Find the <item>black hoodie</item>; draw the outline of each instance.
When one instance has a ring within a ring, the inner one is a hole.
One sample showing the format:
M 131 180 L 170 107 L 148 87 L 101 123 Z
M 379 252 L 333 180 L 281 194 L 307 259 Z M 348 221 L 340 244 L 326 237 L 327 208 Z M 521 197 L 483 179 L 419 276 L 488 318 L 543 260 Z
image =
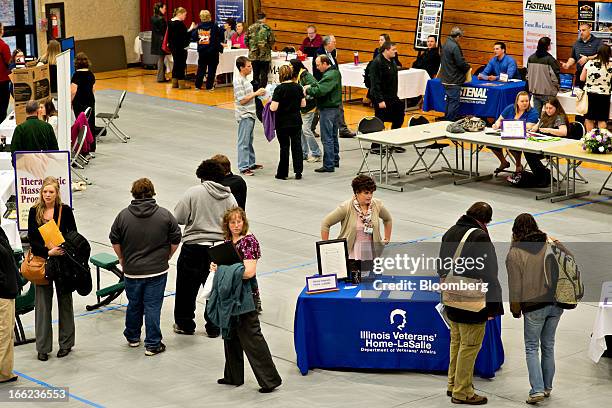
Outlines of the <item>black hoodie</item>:
M 181 232 L 176 219 L 170 211 L 157 205 L 155 199 L 150 199 L 136 199 L 125 209 L 120 212 L 113 223 L 109 237 L 112 244 L 120 244 L 123 258 L 123 270 L 126 275 L 149 275 L 163 272 L 169 269 L 170 244 L 178 245 L 181 240 Z
M 197 50 L 200 53 L 221 53 L 223 50 L 222 42 L 223 36 L 221 32 L 221 28 L 212 22 L 201 22 L 192 33 L 192 40 L 198 43 Z

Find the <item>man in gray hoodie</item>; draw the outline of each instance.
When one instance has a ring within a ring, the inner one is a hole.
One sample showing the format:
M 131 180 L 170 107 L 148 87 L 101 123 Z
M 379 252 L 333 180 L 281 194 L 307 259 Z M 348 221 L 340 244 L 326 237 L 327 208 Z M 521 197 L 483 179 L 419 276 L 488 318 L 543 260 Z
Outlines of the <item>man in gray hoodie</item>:
M 169 266 L 168 262 L 180 244 L 181 232 L 176 220 L 170 211 L 157 205 L 154 198 L 155 192 L 152 182 L 147 177 L 134 181 L 131 192 L 134 199 L 129 206 L 120 212 L 113 223 L 109 237 L 123 270 L 125 278 L 125 289 L 128 299 L 128 306 L 126 314 L 126 327 L 123 333 L 131 347 L 138 347 L 139 344 L 144 313 L 146 334 L 145 341 L 145 355 L 152 356 L 165 351 L 165 346 L 161 341 L 160 317 Z
M 196 327 L 195 319 L 196 299 L 200 286 L 204 285 L 209 274 L 210 260 L 208 256 L 207 249 L 216 243 L 224 240 L 222 221 L 224 213 L 229 209 L 238 205 L 229 187 L 221 185 L 225 173 L 219 162 L 209 159 L 202 162 L 196 170 L 196 176 L 201 180 L 201 184 L 189 188 L 175 207 L 174 212 L 179 224 L 185 225 L 182 241 L 183 243 L 177 265 L 176 292 L 174 314 L 175 323 L 173 327 L 175 333 L 193 335 Z M 220 329 L 212 323 L 204 312 L 206 333 L 210 337 L 219 337 Z

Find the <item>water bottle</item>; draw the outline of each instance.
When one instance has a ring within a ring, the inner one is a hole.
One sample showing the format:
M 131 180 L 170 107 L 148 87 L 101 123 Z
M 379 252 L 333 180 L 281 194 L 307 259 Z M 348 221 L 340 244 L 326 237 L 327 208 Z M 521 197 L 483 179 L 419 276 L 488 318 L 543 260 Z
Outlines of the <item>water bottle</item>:
M 359 65 L 359 54 L 356 50 L 354 53 L 354 65 Z

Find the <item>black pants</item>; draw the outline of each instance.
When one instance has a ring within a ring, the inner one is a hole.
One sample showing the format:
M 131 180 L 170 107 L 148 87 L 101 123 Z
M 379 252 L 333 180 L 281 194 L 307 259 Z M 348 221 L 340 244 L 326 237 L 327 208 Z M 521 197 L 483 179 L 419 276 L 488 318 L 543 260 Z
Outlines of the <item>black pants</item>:
M 2 81 L 0 84 L 0 124 L 4 121 L 7 116 L 7 112 L 9 104 L 10 98 L 10 85 L 11 81 Z
M 181 80 L 185 80 L 185 75 L 187 54 L 187 50 L 179 49 L 181 50 L 173 51 L 172 53 L 174 64 L 173 62 L 172 77 L 174 79 Z
M 289 155 L 291 150 L 294 174 L 301 174 L 303 171 L 303 153 L 301 143 L 301 127 L 292 127 L 290 128 L 286 128 L 276 129 L 277 138 L 280 145 L 280 157 L 276 175 L 278 177 L 287 177 L 289 170 Z
M 266 341 L 262 334 L 257 312 L 253 311 L 233 318 L 232 327 L 230 330 L 230 339 L 224 340 L 225 361 L 224 378 L 230 384 L 240 385 L 244 383 L 244 360 L 243 351 L 246 356 L 259 385 L 263 388 L 275 388 L 281 384 L 282 380 L 275 366 L 269 349 Z
M 207 246 L 195 244 L 183 244 L 177 264 L 176 291 L 174 313 L 175 323 L 183 330 L 189 332 L 194 332 L 196 328 L 195 317 L 196 303 L 196 299 L 200 286 L 204 285 L 209 274 L 210 262 L 207 251 Z M 205 325 L 206 331 L 209 335 L 219 333 L 219 328 L 209 321 L 207 314 L 204 312 Z
M 91 131 L 94 137 L 94 141 L 90 146 L 89 152 L 96 152 L 96 142 L 98 130 L 95 125 L 95 104 L 91 107 L 91 111 L 88 120 L 88 124 Z M 84 112 L 89 106 L 78 103 L 73 103 L 73 110 L 76 118 L 80 113 Z
M 215 51 L 211 52 L 200 52 L 198 58 L 198 68 L 195 81 L 195 87 L 199 89 L 202 87 L 203 81 L 204 76 L 206 76 L 206 89 L 211 90 L 213 87 L 216 76 L 216 72 L 219 61 L 219 53 Z
M 548 185 L 550 181 L 550 171 L 541 161 L 546 156 L 539 154 L 529 153 L 525 152 L 525 158 L 534 176 L 537 185 Z
M 268 75 L 270 68 L 271 61 L 266 61 L 252 60 L 253 74 L 253 80 L 257 82 L 258 88 L 265 88 L 268 83 Z
M 393 100 L 385 100 L 386 107 L 382 109 L 375 104 L 375 117 L 379 118 L 382 122 L 391 122 L 391 128 L 394 129 L 401 128 L 403 124 L 404 118 L 404 103 L 398 99 Z M 378 148 L 381 146 L 377 143 L 372 143 L 371 148 Z

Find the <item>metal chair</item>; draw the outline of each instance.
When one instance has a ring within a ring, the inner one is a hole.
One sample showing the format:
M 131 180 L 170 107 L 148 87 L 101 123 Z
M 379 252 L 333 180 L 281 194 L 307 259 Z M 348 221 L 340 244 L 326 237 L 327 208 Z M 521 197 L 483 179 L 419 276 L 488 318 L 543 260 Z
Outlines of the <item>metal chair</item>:
M 358 125 L 357 132 L 359 134 L 365 134 L 378 132 L 386 130 L 385 129 L 384 123 L 378 118 L 374 116 L 368 116 L 361 119 Z M 367 160 L 372 150 L 371 148 L 367 149 L 363 149 L 362 141 L 358 139 L 363 160 L 357 174 L 368 173 L 370 176 L 372 172 L 368 165 Z M 395 171 L 399 177 L 398 167 L 392 154 L 392 149 L 389 149 L 389 159 L 394 163 Z M 379 148 L 379 154 L 383 154 L 382 149 Z M 365 165 L 367 171 L 363 172 L 362 170 Z M 384 172 L 383 167 L 379 171 Z
M 126 134 L 115 124 L 115 120 L 119 118 L 119 112 L 121 108 L 127 93 L 127 91 L 123 91 L 119 99 L 114 112 L 112 113 L 98 113 L 95 117 L 100 119 L 104 122 L 104 126 L 96 136 L 100 136 L 103 132 L 107 130 L 111 130 L 116 137 L 125 144 L 131 138 Z
M 453 174 L 454 175 L 453 169 L 445 155 L 443 150 L 450 144 L 435 142 L 425 146 L 421 146 L 413 145 L 418 157 L 414 164 L 407 173 L 408 176 L 412 173 L 423 172 L 427 172 L 430 179 L 433 179 L 432 174 L 440 172 L 443 170 L 430 171 L 441 156 Z M 408 127 L 427 124 L 430 122 L 423 116 L 418 116 L 411 116 L 408 122 Z M 428 150 L 437 151 L 437 154 L 434 159 L 430 164 L 426 163 L 423 157 Z M 420 161 L 423 164 L 423 168 L 416 168 Z
M 84 142 L 86 138 L 87 130 L 87 126 L 85 125 L 80 128 L 76 139 L 74 143 L 71 147 L 71 170 L 74 175 L 82 181 L 89 185 L 93 184 L 88 180 L 88 178 L 77 172 L 77 168 L 84 169 L 83 165 L 79 161 L 79 157 L 82 157 L 81 152 Z

